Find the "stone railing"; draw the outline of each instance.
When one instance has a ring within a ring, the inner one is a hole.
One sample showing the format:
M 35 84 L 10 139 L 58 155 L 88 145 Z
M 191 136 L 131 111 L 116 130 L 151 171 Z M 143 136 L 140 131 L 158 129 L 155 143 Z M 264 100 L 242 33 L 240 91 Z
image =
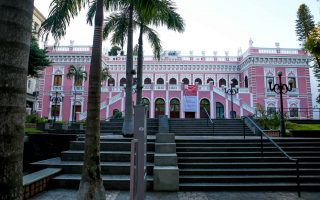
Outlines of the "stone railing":
M 61 86 L 52 86 L 51 91 L 63 91 L 63 87 Z
M 210 89 L 210 85 L 198 85 L 198 90 L 201 91 L 209 91 Z
M 87 118 L 87 112 L 81 112 L 79 115 L 79 120 L 83 120 Z M 100 105 L 100 110 L 105 109 L 107 107 L 107 103 L 104 101 L 105 102 L 101 102 Z
M 110 105 L 118 101 L 123 97 L 122 94 L 123 93 L 120 93 L 114 96 L 109 99 L 109 105 Z
M 175 85 L 169 84 L 169 88 L 168 86 L 169 90 L 174 91 L 180 91 L 181 90 L 181 86 L 179 85 Z
M 79 92 L 84 91 L 84 86 L 73 86 L 73 91 Z
M 166 90 L 166 85 L 164 84 L 156 84 L 158 85 L 154 85 L 154 90 Z

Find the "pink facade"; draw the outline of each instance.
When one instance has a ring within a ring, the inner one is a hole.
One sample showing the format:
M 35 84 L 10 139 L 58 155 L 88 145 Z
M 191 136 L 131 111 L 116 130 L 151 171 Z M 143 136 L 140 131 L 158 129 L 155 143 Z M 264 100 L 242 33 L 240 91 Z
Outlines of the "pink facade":
M 231 106 L 231 96 L 226 94 L 222 85 L 230 89 L 232 80 L 239 88 L 238 93 L 233 96 L 233 109 L 238 117 L 255 113 L 257 104 L 261 105 L 267 110 L 277 110 L 280 106 L 279 96 L 268 89 L 268 80 L 272 79 L 274 84 L 279 82 L 277 72 L 283 71 L 282 82 L 287 84 L 291 79 L 294 83 L 292 91 L 284 95 L 284 109 L 288 112 L 288 116 L 294 118 L 306 118 L 312 115 L 311 111 L 301 112 L 312 106 L 309 74 L 307 62 L 309 58 L 302 50 L 295 49 L 269 48 L 259 48 L 251 47 L 243 54 L 237 57 L 227 56 L 182 56 L 165 52 L 159 62 L 150 56 L 144 58 L 144 69 L 143 80 L 144 84 L 143 93 L 146 102 L 149 102 L 149 116 L 152 118 L 164 113 L 170 117 L 192 117 L 199 118 L 204 116 L 202 107 L 206 107 L 212 118 L 230 118 Z M 77 120 L 82 120 L 86 118 L 86 114 L 89 80 L 85 81 L 82 86 L 74 86 L 74 81 L 67 79 L 66 74 L 70 65 L 80 66 L 89 73 L 91 51 L 91 47 L 59 47 L 55 49 L 49 47 L 49 54 L 54 64 L 46 68 L 40 81 L 39 113 L 44 117 L 53 118 L 51 114 L 56 104 L 52 97 L 63 97 L 62 102 L 57 102 L 57 120 L 69 121 L 73 119 L 73 105 L 76 104 Z M 125 112 L 125 94 L 124 90 L 125 76 L 125 56 L 104 56 L 102 60 L 103 66 L 108 68 L 113 78 L 102 84 L 101 92 L 101 119 L 106 119 L 112 116 L 115 111 Z M 193 113 L 184 113 L 183 90 L 188 85 L 197 85 L 197 110 Z M 161 102 L 165 102 L 161 109 Z M 135 101 L 135 93 L 132 97 Z

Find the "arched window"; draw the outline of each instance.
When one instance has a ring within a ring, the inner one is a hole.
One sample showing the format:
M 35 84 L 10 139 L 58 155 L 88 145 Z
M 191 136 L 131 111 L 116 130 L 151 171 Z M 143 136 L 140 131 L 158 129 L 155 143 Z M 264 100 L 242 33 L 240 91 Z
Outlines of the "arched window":
M 236 87 L 238 84 L 238 80 L 234 78 L 234 79 L 231 80 L 232 84 L 231 82 L 232 86 L 232 87 Z
M 157 84 L 164 84 L 164 80 L 162 78 L 158 78 L 157 80 Z
M 144 84 L 151 84 L 151 79 L 150 78 L 146 78 L 144 81 Z
M 188 85 L 189 83 L 189 79 L 187 78 L 185 78 L 182 80 L 183 84 Z
M 294 88 L 295 90 L 296 86 L 296 77 L 288 77 L 288 87 L 290 82 L 292 83 L 292 88 Z
M 222 79 L 219 80 L 219 87 L 222 87 L 222 85 L 226 86 L 226 80 L 222 78 Z
M 208 78 L 207 81 L 208 85 L 211 81 L 212 82 L 214 86 L 214 80 L 212 78 Z
M 114 86 L 115 84 L 115 80 L 113 78 L 109 78 L 108 81 L 108 86 Z
M 171 78 L 169 81 L 169 84 L 174 85 L 178 84 L 177 83 L 177 80 L 175 78 Z
M 202 80 L 200 78 L 196 78 L 198 79 L 195 79 L 195 84 L 196 82 L 200 85 L 202 85 Z
M 206 110 L 210 118 L 210 103 L 208 99 L 202 99 L 200 102 L 200 118 L 206 118 L 208 117 L 206 113 Z
M 155 118 L 157 118 L 161 115 L 164 115 L 165 113 L 165 101 L 163 99 L 159 98 L 157 100 L 156 98 L 155 105 Z
M 122 78 L 121 80 L 120 78 L 120 86 L 124 86 L 125 83 L 126 85 L 126 78 Z
M 180 116 L 180 101 L 177 99 L 175 98 L 171 100 L 170 103 L 170 118 L 179 118 Z
M 245 81 L 244 79 L 245 84 L 245 88 L 248 88 L 248 78 L 249 77 L 245 76 Z
M 149 99 L 145 98 L 142 98 L 142 101 L 145 106 L 146 106 L 146 110 L 147 118 L 149 118 L 150 114 L 150 103 Z

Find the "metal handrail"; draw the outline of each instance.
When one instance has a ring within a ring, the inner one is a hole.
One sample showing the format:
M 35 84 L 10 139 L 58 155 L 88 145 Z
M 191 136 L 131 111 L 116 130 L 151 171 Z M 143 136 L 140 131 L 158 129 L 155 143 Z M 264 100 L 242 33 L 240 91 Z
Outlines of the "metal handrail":
M 208 128 L 209 121 L 210 119 L 210 123 L 212 124 L 212 132 L 214 136 L 214 123 L 210 117 L 209 113 L 208 112 L 204 106 L 203 108 L 207 116 L 207 126 Z
M 288 160 L 295 162 L 296 166 L 297 185 L 298 198 L 299 197 L 301 197 L 300 181 L 300 177 L 299 160 L 296 158 L 294 158 L 290 156 L 272 139 L 256 124 L 256 122 L 249 117 L 245 116 L 242 117 L 243 123 L 245 119 L 247 119 L 260 131 L 261 135 L 261 155 L 263 158 L 263 136 L 264 136 L 279 150 L 283 153 Z

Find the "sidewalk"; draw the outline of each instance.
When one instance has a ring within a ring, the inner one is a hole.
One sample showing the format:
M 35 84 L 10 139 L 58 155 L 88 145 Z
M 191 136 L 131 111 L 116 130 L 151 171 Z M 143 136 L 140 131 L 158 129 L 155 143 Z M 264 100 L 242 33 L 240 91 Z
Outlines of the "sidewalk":
M 298 197 L 296 192 L 174 192 L 170 193 L 166 192 L 147 192 L 146 200 L 320 200 L 320 192 L 302 192 L 301 198 Z M 39 194 L 30 200 L 75 200 L 76 198 L 77 190 L 61 189 L 53 189 Z M 106 200 L 129 200 L 129 191 L 106 191 Z

